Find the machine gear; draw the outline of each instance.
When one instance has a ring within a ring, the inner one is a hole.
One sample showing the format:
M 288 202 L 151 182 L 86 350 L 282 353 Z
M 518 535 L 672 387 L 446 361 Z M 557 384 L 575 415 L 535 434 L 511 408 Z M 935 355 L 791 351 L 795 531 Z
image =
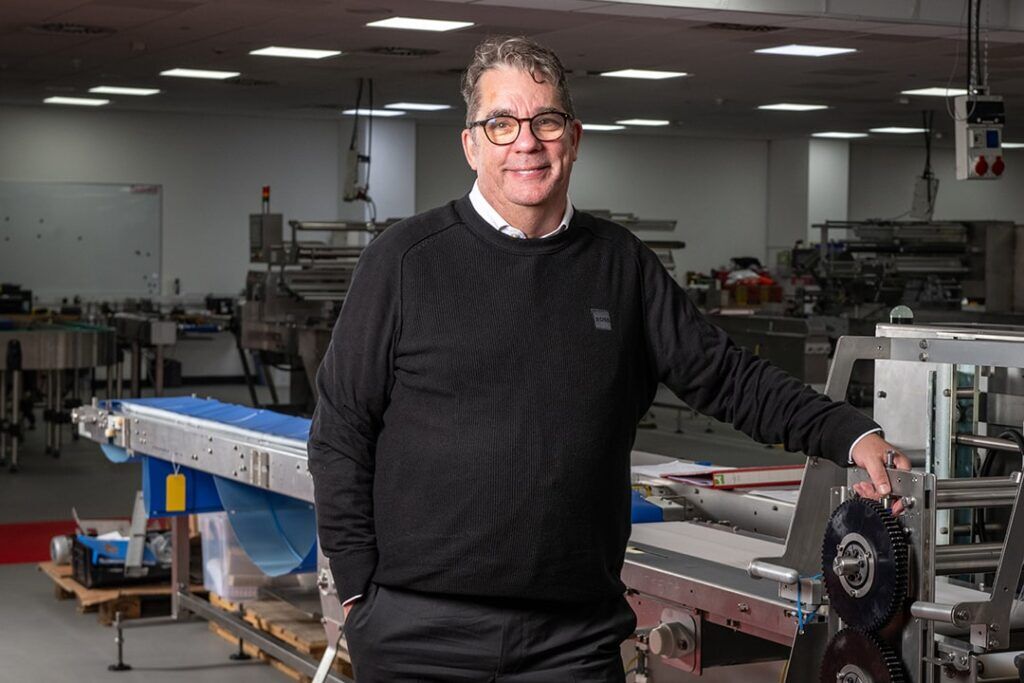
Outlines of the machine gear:
M 875 632 L 884 626 L 904 605 L 908 588 L 908 547 L 902 527 L 889 511 L 878 502 L 855 497 L 844 502 L 833 511 L 825 530 L 822 553 L 823 580 L 830 604 L 845 624 L 867 632 Z
M 826 650 L 823 660 L 819 679 L 821 683 L 905 683 L 906 679 L 901 662 L 894 650 L 874 636 L 851 628 L 840 630 L 832 639 Z

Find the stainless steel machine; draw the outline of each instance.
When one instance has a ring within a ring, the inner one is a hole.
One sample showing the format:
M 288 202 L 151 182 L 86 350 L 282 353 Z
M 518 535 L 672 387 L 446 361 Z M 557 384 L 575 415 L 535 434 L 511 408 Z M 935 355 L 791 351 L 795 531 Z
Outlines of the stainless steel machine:
M 858 498 L 850 488 L 867 474 L 810 459 L 794 504 L 785 492 L 718 491 L 666 479 L 636 476 L 636 485 L 664 512 L 665 522 L 635 525 L 623 575 L 641 626 L 637 641 L 638 681 L 683 681 L 711 666 L 785 657 L 787 682 L 847 683 L 1020 681 L 1024 675 L 1024 612 L 1018 599 L 1024 554 L 1024 511 L 1020 499 L 1024 412 L 1019 377 L 1024 361 L 1024 329 L 883 324 L 873 337 L 841 338 L 828 380 L 829 395 L 844 398 L 854 362 L 865 359 L 875 364 L 875 415 L 889 439 L 915 461 L 913 472 L 890 470 L 893 496 L 880 502 Z M 897 500 L 903 512 L 892 514 Z
M 110 368 L 116 363 L 115 336 L 111 328 L 77 323 L 63 323 L 36 321 L 26 317 L 12 319 L 0 329 L 0 465 L 10 460 L 9 471 L 18 472 L 23 423 L 27 412 L 31 413 L 33 401 L 26 394 L 26 380 L 45 396 L 43 420 L 46 431 L 46 454 L 59 456 L 65 429 L 70 423 L 70 410 L 81 403 L 83 383 L 87 372 L 104 366 L 107 370 L 109 397 L 112 393 Z
M 244 301 L 239 316 L 239 350 L 254 405 L 258 405 L 246 351 L 255 352 L 263 379 L 271 391 L 273 405 L 282 407 L 271 373 L 272 367 L 286 371 L 289 379 L 289 394 L 286 410 L 310 415 L 315 404 L 315 374 L 329 342 L 332 328 L 347 291 L 355 265 L 365 246 L 391 223 L 361 223 L 334 221 L 289 221 L 290 237 L 284 238 L 281 213 L 250 215 L 250 261 L 264 268 L 250 270 L 247 276 Z

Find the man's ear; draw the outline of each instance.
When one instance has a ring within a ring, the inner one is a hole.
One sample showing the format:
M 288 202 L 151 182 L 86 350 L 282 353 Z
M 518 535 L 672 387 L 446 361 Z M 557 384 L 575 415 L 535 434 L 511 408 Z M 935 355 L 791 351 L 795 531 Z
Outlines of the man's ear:
M 473 171 L 477 171 L 476 154 L 476 141 L 474 137 L 472 129 L 467 128 L 462 131 L 461 136 L 463 149 L 467 162 Z
M 573 140 L 572 144 L 573 148 L 573 161 L 576 161 L 578 157 L 580 143 L 583 132 L 582 123 L 577 119 L 573 119 L 571 123 L 573 134 Z

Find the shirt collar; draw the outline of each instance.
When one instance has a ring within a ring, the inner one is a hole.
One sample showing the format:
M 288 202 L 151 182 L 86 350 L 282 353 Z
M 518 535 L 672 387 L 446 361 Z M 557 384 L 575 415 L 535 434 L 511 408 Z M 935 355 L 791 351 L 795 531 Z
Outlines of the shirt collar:
M 475 211 L 489 224 L 503 234 L 520 239 L 526 239 L 525 233 L 508 223 L 493 207 L 484 197 L 477 183 L 475 182 L 469 194 L 470 201 Z M 571 201 L 567 195 L 566 200 L 566 208 L 559 225 L 556 229 L 538 238 L 543 239 L 559 234 L 567 229 L 574 214 L 574 210 Z

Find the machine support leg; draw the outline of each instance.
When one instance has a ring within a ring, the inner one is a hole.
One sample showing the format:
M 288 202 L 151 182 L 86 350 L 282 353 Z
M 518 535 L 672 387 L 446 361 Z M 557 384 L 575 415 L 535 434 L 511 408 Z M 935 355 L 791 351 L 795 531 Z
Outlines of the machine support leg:
M 119 349 L 116 358 L 117 363 L 116 366 L 116 398 L 120 399 L 123 398 L 123 353 Z
M 0 466 L 6 462 L 7 450 L 7 438 L 8 440 L 7 429 L 9 424 L 7 414 L 7 410 L 6 399 L 7 395 L 6 391 L 6 375 L 4 371 L 0 370 Z
M 133 341 L 131 348 L 132 365 L 131 378 L 131 398 L 137 398 L 141 397 L 141 380 L 142 360 L 141 356 L 142 352 L 141 345 L 138 341 Z
M 53 451 L 54 435 L 53 431 L 54 425 L 53 417 L 54 403 L 53 395 L 54 385 L 54 371 L 50 370 L 43 373 L 39 373 L 41 378 L 45 378 L 46 384 L 45 404 L 44 412 L 45 434 L 45 454 L 50 455 Z
M 55 458 L 59 457 L 62 443 L 62 426 L 60 420 L 63 413 L 64 403 L 63 397 L 64 393 L 63 378 L 63 370 L 55 370 L 56 380 L 55 397 L 53 413 L 54 419 L 54 444 L 52 454 Z
M 173 516 L 171 523 L 172 545 L 172 593 L 171 616 L 176 619 L 182 618 L 185 611 L 181 604 L 180 594 L 189 592 L 189 573 L 190 555 L 188 517 L 183 515 Z
M 154 394 L 159 397 L 163 395 L 164 381 L 163 345 L 155 345 L 155 367 L 154 390 Z
M 244 652 L 244 642 L 240 636 L 238 639 L 238 651 L 229 655 L 229 659 L 233 661 L 246 661 L 251 659 L 251 656 Z M 238 603 L 238 618 L 244 620 L 244 607 L 243 603 Z
M 114 398 L 113 391 L 113 366 L 107 365 L 105 369 L 105 377 L 106 381 L 105 396 L 108 401 L 112 400 Z
M 122 613 L 118 610 L 115 614 L 114 626 L 116 630 L 115 641 L 117 648 L 117 663 L 108 666 L 108 670 L 114 672 L 125 671 L 132 670 L 131 666 L 124 663 L 123 658 L 123 652 L 124 636 L 122 626 Z
M 280 402 L 277 390 L 272 377 L 271 369 L 261 355 L 260 362 L 261 370 L 263 379 L 269 390 L 271 397 L 272 404 L 278 405 Z
M 12 473 L 18 471 L 19 436 L 21 427 L 21 422 L 20 401 L 22 390 L 22 372 L 19 368 L 12 372 L 12 378 L 11 423 L 13 431 L 11 442 L 11 459 L 10 470 Z

